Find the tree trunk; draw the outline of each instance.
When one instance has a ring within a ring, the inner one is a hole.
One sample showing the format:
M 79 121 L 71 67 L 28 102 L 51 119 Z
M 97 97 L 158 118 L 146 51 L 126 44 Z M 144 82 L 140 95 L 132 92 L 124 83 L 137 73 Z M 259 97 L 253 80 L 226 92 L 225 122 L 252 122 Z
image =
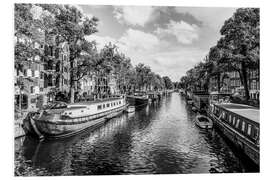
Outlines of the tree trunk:
M 74 103 L 74 98 L 75 100 L 74 96 L 75 92 L 74 94 L 74 87 L 71 87 L 70 90 L 70 103 Z
M 250 97 L 249 96 L 249 90 L 248 83 L 247 74 L 247 70 L 246 66 L 244 62 L 241 63 L 241 68 L 242 80 L 244 88 L 245 94 L 245 100 L 248 101 Z
M 74 96 L 75 92 L 74 87 L 74 76 L 73 71 L 71 71 L 70 72 L 70 103 L 74 103 L 75 97 Z M 70 68 L 73 70 L 74 66 L 74 59 L 71 59 L 70 57 Z
M 217 78 L 217 91 L 220 92 L 220 73 L 218 73 Z

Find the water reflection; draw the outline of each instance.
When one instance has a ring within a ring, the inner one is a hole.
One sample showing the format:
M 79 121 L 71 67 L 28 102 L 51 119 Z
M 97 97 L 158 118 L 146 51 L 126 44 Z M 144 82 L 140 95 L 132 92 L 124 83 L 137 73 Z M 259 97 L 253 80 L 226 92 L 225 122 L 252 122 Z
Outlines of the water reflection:
M 226 172 L 239 172 L 250 171 L 243 164 L 223 139 L 215 130 L 211 131 L 204 131 L 195 126 L 193 121 L 196 114 L 189 109 L 182 97 L 175 93 L 170 96 L 166 96 L 162 101 L 151 103 L 144 107 L 136 108 L 136 113 L 124 114 L 109 121 L 96 129 L 92 129 L 71 138 L 60 140 L 39 142 L 27 136 L 21 145 L 16 148 L 15 161 L 16 169 L 19 175 L 74 175 L 107 174 L 128 174 L 193 173 Z

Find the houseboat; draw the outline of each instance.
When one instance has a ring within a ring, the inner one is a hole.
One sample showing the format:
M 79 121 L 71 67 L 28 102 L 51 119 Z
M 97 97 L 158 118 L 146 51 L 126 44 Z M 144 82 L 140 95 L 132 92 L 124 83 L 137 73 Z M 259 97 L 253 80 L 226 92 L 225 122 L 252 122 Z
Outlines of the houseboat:
M 32 116 L 24 122 L 24 128 L 27 133 L 37 135 L 40 139 L 47 138 L 59 138 L 71 136 L 91 127 L 94 127 L 103 123 L 108 119 L 112 118 L 121 113 L 126 109 L 127 105 L 124 97 L 117 97 L 103 100 L 88 102 L 81 102 L 70 104 L 61 103 L 57 103 L 48 108 L 41 110 L 37 113 Z
M 127 95 L 127 99 L 128 103 L 132 106 L 140 106 L 147 105 L 149 101 L 149 98 L 147 94 L 143 92 L 137 92 L 132 95 Z
M 245 155 L 251 159 L 256 165 L 259 165 L 259 154 L 260 156 L 259 147 L 259 131 L 260 127 L 259 118 L 259 109 L 247 105 L 224 102 L 220 103 L 215 103 L 210 105 L 210 111 L 209 113 L 215 124 L 228 139 L 238 148 L 243 151 Z

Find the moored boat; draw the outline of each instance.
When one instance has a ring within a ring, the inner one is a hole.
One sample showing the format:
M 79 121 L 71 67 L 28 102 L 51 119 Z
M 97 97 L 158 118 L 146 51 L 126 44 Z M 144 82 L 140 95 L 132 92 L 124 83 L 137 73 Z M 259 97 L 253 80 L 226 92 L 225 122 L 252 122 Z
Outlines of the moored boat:
M 142 92 L 136 92 L 138 93 L 134 93 L 134 95 L 127 95 L 127 100 L 130 105 L 135 106 L 140 106 L 147 105 L 149 101 L 149 98 L 147 94 Z
M 57 104 L 47 109 L 39 111 L 39 112 L 29 118 L 28 125 L 28 131 L 35 134 L 40 138 L 61 138 L 71 136 L 91 127 L 95 127 L 104 123 L 108 119 L 112 118 L 123 112 L 126 109 L 127 105 L 124 97 L 113 98 L 90 102 L 82 102 L 70 104 Z
M 135 106 L 128 106 L 126 110 L 127 113 L 131 113 L 135 112 Z
M 191 111 L 197 112 L 197 108 L 194 106 L 193 105 L 191 109 L 193 110 Z
M 213 123 L 211 119 L 206 116 L 202 115 L 197 115 L 195 118 L 195 124 L 201 128 L 206 129 L 211 129 L 213 127 Z
M 193 100 L 189 99 L 188 98 L 187 103 L 188 105 L 192 105 L 193 104 Z
M 259 149 L 260 149 L 259 144 L 259 130 L 260 126 L 259 119 L 259 109 L 247 105 L 232 103 L 215 103 L 210 106 L 210 111 L 209 113 L 214 121 L 214 123 L 223 134 L 239 149 L 257 165 L 259 165 L 260 160 L 259 159 L 260 154 Z

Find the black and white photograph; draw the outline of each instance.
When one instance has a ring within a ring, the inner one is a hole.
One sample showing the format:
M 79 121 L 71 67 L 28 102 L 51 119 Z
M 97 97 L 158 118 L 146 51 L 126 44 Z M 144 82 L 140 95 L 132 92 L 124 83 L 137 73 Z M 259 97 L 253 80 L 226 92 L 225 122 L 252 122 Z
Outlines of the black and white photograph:
M 45 1 L 36 3 L 22 2 L 13 4 L 13 52 L 13 107 L 14 119 L 8 121 L 13 125 L 14 163 L 14 177 L 61 176 L 130 175 L 240 173 L 260 173 L 260 16 L 260 6 L 209 7 L 172 5 L 127 5 L 79 3 L 49 3 Z

